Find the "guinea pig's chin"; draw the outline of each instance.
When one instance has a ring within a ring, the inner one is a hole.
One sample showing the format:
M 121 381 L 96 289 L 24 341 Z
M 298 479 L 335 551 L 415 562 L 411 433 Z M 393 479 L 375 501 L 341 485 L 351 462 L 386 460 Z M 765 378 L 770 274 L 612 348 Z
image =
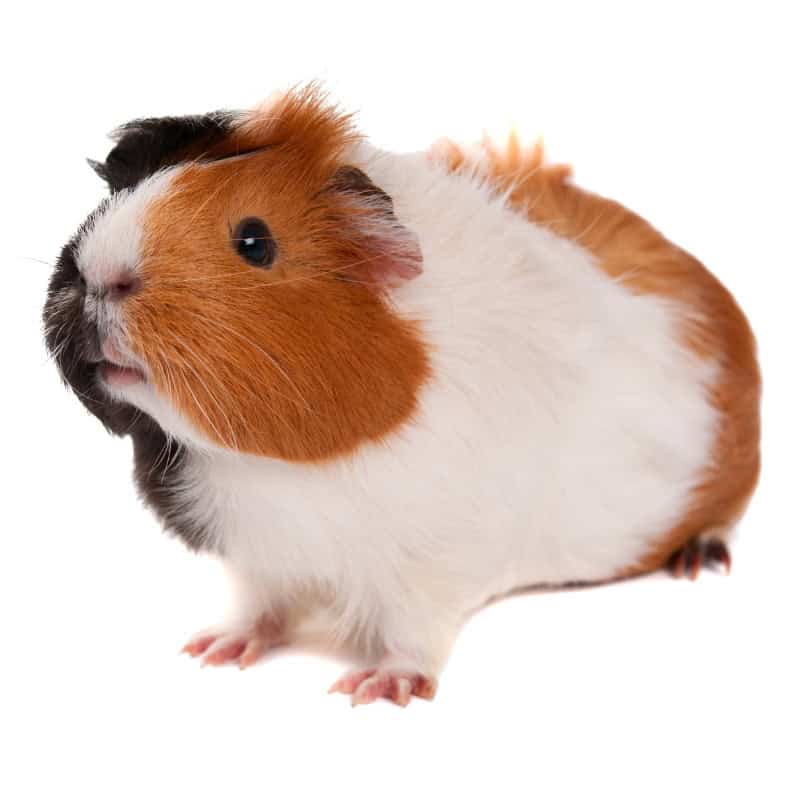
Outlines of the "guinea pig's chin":
M 152 384 L 146 381 L 141 380 L 128 383 L 103 382 L 105 392 L 113 399 L 134 406 L 152 418 L 168 435 L 185 444 L 201 450 L 217 450 L 218 446 L 209 441 L 205 436 L 179 413 L 168 399 L 155 390 Z

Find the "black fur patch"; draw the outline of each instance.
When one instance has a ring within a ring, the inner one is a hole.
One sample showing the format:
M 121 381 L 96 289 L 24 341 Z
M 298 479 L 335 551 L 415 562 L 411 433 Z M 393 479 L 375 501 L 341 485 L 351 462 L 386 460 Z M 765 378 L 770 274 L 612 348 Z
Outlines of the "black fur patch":
M 122 125 L 111 135 L 117 144 L 110 152 L 104 163 L 88 161 L 97 174 L 107 182 L 111 191 L 115 192 L 134 186 L 163 167 L 174 165 L 188 159 L 201 157 L 206 150 L 222 141 L 232 130 L 236 117 L 234 112 L 218 111 L 203 115 L 137 119 Z
M 192 549 L 200 549 L 206 546 L 206 532 L 191 521 L 178 485 L 187 457 L 186 451 L 179 443 L 170 441 L 155 421 L 130 405 L 112 400 L 99 385 L 97 373 L 101 357 L 99 337 L 95 326 L 84 315 L 85 288 L 76 264 L 76 247 L 82 233 L 92 219 L 91 215 L 72 240 L 63 248 L 50 281 L 43 315 L 46 347 L 57 366 L 64 383 L 69 386 L 87 409 L 114 435 L 132 437 L 134 450 L 134 477 L 141 497 L 155 512 L 168 530 L 176 534 Z
M 86 290 L 75 261 L 76 246 L 82 232 L 91 220 L 91 216 L 71 241 L 63 248 L 50 281 L 43 316 L 46 345 L 58 368 L 64 383 L 70 387 L 88 410 L 101 421 L 108 430 L 117 435 L 124 435 L 130 432 L 136 412 L 131 407 L 111 402 L 97 384 L 97 371 L 101 360 L 100 345 L 97 329 L 85 316 L 84 309 Z
M 191 521 L 190 505 L 178 488 L 188 455 L 185 447 L 175 440 L 170 440 L 157 423 L 142 413 L 132 432 L 134 452 L 134 478 L 141 498 L 155 513 L 166 529 L 180 537 L 189 548 L 196 551 L 210 549 L 207 529 Z

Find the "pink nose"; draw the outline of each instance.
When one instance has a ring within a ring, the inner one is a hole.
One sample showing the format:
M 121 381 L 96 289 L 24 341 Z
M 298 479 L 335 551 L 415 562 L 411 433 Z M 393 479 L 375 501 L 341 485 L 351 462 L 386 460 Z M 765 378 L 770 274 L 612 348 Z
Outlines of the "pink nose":
M 135 275 L 126 272 L 118 275 L 108 285 L 106 291 L 109 299 L 116 301 L 122 300 L 131 295 L 136 293 L 141 287 L 141 282 Z

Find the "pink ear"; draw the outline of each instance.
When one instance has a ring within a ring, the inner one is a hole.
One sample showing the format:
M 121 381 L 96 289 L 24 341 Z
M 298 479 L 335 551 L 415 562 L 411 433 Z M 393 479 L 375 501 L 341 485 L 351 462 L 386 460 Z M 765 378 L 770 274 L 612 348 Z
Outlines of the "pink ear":
M 394 227 L 386 226 L 386 231 L 380 231 L 376 225 L 365 239 L 365 253 L 363 263 L 355 266 L 347 271 L 346 278 L 363 282 L 378 284 L 389 287 L 395 287 L 418 276 L 423 270 L 423 262 L 421 250 L 416 236 L 396 223 Z
M 421 274 L 423 270 L 423 259 L 421 249 L 416 235 L 401 224 L 395 216 L 391 197 L 373 183 L 367 175 L 356 167 L 346 166 L 337 171 L 329 187 L 345 201 L 346 224 L 361 256 L 341 275 L 344 279 L 386 287 L 395 287 Z

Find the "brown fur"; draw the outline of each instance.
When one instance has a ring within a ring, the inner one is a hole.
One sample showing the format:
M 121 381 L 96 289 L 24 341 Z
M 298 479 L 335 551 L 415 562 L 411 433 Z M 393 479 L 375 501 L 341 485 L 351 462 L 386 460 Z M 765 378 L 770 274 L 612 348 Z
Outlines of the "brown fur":
M 336 179 L 346 147 L 357 139 L 347 118 L 328 107 L 313 89 L 291 94 L 245 121 L 231 138 L 214 149 L 216 158 L 250 152 L 244 157 L 187 165 L 166 194 L 152 205 L 145 220 L 141 291 L 129 299 L 131 339 L 151 368 L 155 384 L 172 399 L 178 410 L 211 440 L 240 451 L 290 460 L 314 461 L 348 453 L 364 441 L 380 439 L 413 416 L 418 391 L 428 374 L 428 358 L 415 326 L 394 314 L 379 286 L 343 278 L 376 259 L 415 257 L 403 250 L 407 241 L 383 210 L 362 202 L 362 194 L 342 190 Z M 243 262 L 231 243 L 232 232 L 241 218 L 262 217 L 277 242 L 278 254 L 272 269 L 260 269 Z M 374 225 L 364 225 L 373 213 L 381 217 Z
M 720 416 L 720 428 L 702 481 L 695 487 L 692 505 L 684 520 L 667 532 L 655 532 L 652 549 L 643 559 L 625 569 L 619 577 L 646 572 L 663 566 L 673 552 L 699 534 L 731 526 L 743 512 L 756 485 L 759 471 L 760 405 L 760 379 L 754 338 L 746 318 L 729 292 L 699 261 L 667 240 L 647 222 L 618 203 L 580 189 L 570 182 L 571 169 L 563 165 L 544 165 L 541 144 L 525 150 L 513 135 L 503 150 L 485 140 L 475 155 L 445 140 L 435 149 L 452 171 L 475 170 L 483 174 L 502 192 L 509 192 L 509 202 L 533 221 L 587 248 L 607 274 L 634 292 L 668 297 L 688 311 L 684 325 L 685 344 L 703 358 L 714 359 L 721 369 L 710 396 Z

